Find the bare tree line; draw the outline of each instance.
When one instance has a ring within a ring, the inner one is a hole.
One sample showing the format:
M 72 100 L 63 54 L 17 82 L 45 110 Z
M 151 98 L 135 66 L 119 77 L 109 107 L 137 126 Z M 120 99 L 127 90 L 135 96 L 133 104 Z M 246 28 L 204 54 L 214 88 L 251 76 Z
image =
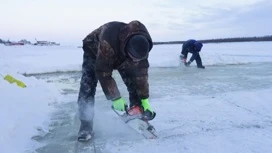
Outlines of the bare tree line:
M 219 43 L 236 42 L 253 42 L 268 41 L 272 41 L 272 35 L 268 35 L 270 36 L 252 37 L 244 37 L 228 38 L 223 38 L 211 39 L 197 40 L 203 43 Z M 154 45 L 171 44 L 182 44 L 186 41 L 168 41 L 164 42 L 154 42 Z

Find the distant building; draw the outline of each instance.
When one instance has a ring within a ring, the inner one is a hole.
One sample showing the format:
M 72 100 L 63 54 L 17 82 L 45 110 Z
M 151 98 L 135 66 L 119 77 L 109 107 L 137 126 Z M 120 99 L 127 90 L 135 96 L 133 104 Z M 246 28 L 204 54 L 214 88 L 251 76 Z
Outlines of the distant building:
M 31 42 L 24 39 L 23 39 L 19 41 L 9 41 L 11 40 L 4 41 L 6 40 L 1 40 L 0 43 L 2 43 L 7 46 L 16 46 L 20 45 L 21 46 L 22 45 L 31 44 Z
M 27 44 L 31 44 L 31 42 L 26 40 L 27 39 L 23 39 L 18 42 L 23 43 L 26 45 Z
M 7 41 L 0 39 L 0 44 L 3 44 L 7 46 L 23 45 L 30 45 L 45 46 L 59 46 L 60 44 L 55 42 L 47 41 L 37 41 L 36 39 L 36 43 L 32 44 L 31 42 L 25 39 L 23 39 L 19 41 L 13 41 L 7 40 Z
M 3 44 L 7 46 L 21 46 L 25 44 L 22 42 L 12 42 L 8 40 L 9 41 L 5 41 Z
M 59 43 L 47 41 L 39 41 L 35 40 L 38 42 L 34 43 L 34 45 L 45 46 L 56 46 L 61 45 Z

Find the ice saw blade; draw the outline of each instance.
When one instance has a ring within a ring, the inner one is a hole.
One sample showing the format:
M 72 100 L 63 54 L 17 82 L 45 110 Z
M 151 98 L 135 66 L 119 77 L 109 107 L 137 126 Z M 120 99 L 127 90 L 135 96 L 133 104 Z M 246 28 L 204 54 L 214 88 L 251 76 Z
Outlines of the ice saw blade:
M 131 128 L 135 130 L 138 133 L 142 135 L 147 139 L 156 139 L 157 137 L 157 135 L 155 133 L 156 130 L 155 129 L 153 125 L 152 125 L 147 121 L 142 120 L 141 117 L 142 117 L 141 115 L 133 116 L 130 115 L 126 113 L 122 112 L 120 112 L 112 108 L 115 113 Z

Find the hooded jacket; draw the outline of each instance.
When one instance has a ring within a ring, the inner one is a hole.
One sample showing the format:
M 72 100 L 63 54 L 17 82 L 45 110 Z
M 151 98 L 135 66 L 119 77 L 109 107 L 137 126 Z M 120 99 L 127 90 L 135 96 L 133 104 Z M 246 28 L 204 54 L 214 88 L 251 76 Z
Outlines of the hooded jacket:
M 104 92 L 108 100 L 114 100 L 120 98 L 121 96 L 115 81 L 112 77 L 113 70 L 120 70 L 118 71 L 126 70 L 135 85 L 137 93 L 139 97 L 144 99 L 149 97 L 148 72 L 149 63 L 147 59 L 137 62 L 133 62 L 128 56 L 125 49 L 127 43 L 130 38 L 134 35 L 142 35 L 146 37 L 149 42 L 150 46 L 149 51 L 153 48 L 153 43 L 150 35 L 147 29 L 141 22 L 137 21 L 132 21 L 127 24 L 122 22 L 118 22 L 110 22 L 103 25 L 98 28 L 85 37 L 83 41 L 83 47 L 88 48 L 84 50 L 94 61 L 94 65 L 96 76 L 99 81 Z

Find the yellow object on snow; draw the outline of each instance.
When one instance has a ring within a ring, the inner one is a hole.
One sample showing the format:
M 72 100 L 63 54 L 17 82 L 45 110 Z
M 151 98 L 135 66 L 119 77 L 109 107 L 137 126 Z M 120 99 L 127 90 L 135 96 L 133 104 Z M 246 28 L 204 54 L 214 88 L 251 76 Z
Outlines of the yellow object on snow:
M 4 80 L 8 81 L 10 83 L 16 83 L 17 85 L 18 86 L 23 88 L 27 87 L 26 86 L 22 81 L 18 80 L 11 76 L 12 75 L 7 74 L 4 78 Z

